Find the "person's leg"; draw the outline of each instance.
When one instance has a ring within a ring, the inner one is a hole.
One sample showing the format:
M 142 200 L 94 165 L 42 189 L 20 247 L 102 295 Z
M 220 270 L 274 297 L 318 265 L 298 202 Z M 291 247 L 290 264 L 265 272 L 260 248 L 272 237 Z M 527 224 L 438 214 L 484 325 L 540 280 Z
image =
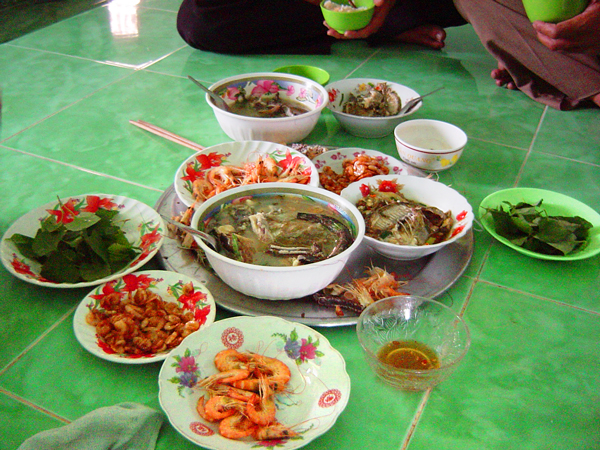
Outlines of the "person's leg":
M 457 8 L 474 29 L 484 46 L 498 60 L 498 68 L 491 72 L 498 85 L 519 89 L 534 100 L 558 109 L 571 109 L 583 102 L 590 100 L 598 105 L 600 88 L 600 61 L 598 57 L 553 51 L 544 46 L 537 38 L 534 30 L 524 11 L 521 0 L 454 0 Z
M 235 54 L 327 54 L 334 39 L 326 35 L 326 29 L 323 24 L 323 18 L 319 7 L 302 0 L 183 0 L 177 19 L 177 28 L 184 41 L 194 48 L 220 53 Z
M 388 42 L 401 42 L 420 45 L 436 49 L 443 49 L 446 36 L 444 28 L 466 24 L 465 20 L 456 9 L 452 0 L 399 0 L 394 6 L 384 24 L 377 34 L 369 38 L 369 43 L 374 46 Z

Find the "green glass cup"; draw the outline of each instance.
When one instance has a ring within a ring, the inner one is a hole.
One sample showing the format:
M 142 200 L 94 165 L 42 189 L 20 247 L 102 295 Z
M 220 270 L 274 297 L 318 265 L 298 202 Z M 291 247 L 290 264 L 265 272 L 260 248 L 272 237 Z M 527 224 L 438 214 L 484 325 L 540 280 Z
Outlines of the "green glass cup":
M 531 22 L 538 21 L 554 23 L 565 21 L 583 12 L 589 3 L 589 0 L 523 0 L 523 5 L 525 9 L 527 16 Z

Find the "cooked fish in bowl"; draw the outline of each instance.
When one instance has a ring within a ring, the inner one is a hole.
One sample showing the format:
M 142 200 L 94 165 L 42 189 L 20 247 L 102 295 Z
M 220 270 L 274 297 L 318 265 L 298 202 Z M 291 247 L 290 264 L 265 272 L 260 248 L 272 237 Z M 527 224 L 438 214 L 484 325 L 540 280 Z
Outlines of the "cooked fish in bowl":
M 389 258 L 400 260 L 410 260 L 420 258 L 431 254 L 463 237 L 470 229 L 474 218 L 471 205 L 460 193 L 445 185 L 427 178 L 411 176 L 383 175 L 364 179 L 351 184 L 341 192 L 341 196 L 357 206 L 365 220 L 365 242 L 377 252 Z
M 364 237 L 365 227 L 363 218 L 354 205 L 334 193 L 311 186 L 286 183 L 266 183 L 239 187 L 219 194 L 198 206 L 192 218 L 191 226 L 214 235 L 218 240 L 220 247 L 219 251 L 213 250 L 200 239 L 195 240 L 204 251 L 210 264 L 220 278 L 234 289 L 247 295 L 268 300 L 287 300 L 311 295 L 331 283 L 341 271 L 351 254 L 359 245 Z
M 359 137 L 378 138 L 391 134 L 396 126 L 408 116 L 420 108 L 421 102 L 407 113 L 399 114 L 400 108 L 410 100 L 419 96 L 417 92 L 410 88 L 390 81 L 368 78 L 355 78 L 337 81 L 330 83 L 325 87 L 329 96 L 329 103 L 328 108 L 346 131 L 351 134 Z

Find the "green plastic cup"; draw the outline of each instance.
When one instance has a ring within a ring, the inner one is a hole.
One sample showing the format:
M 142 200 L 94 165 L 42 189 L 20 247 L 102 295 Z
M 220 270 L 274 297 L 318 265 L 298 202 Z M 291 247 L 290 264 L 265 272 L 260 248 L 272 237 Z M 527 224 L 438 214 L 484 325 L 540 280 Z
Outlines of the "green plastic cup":
M 354 0 L 354 4 L 360 8 L 364 7 L 366 9 L 357 9 L 349 11 L 334 11 L 326 8 L 324 5 L 327 0 L 323 0 L 320 5 L 323 16 L 328 25 L 342 35 L 346 31 L 362 29 L 369 24 L 374 12 L 374 5 L 373 0 Z M 330 0 L 340 5 L 350 6 L 348 0 Z
M 523 0 L 523 5 L 530 22 L 541 21 L 555 23 L 561 22 L 569 19 L 583 12 L 589 3 L 589 0 Z
M 282 73 L 286 73 L 296 75 L 308 78 L 322 85 L 327 84 L 330 78 L 330 74 L 326 71 L 318 67 L 306 65 L 288 65 L 290 66 L 285 66 L 275 69 L 274 72 Z

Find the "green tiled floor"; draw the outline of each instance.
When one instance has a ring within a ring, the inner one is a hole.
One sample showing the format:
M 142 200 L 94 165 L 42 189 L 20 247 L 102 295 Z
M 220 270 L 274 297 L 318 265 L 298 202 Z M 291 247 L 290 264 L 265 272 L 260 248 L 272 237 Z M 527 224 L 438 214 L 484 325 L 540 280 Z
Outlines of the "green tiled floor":
M 364 76 L 394 80 L 424 93 L 443 85 L 445 90 L 429 98 L 413 117 L 446 120 L 464 128 L 470 140 L 458 165 L 438 175 L 440 180 L 463 193 L 475 208 L 486 195 L 504 188 L 523 186 L 551 189 L 571 196 L 600 211 L 600 115 L 597 109 L 560 112 L 540 106 L 520 93 L 497 88 L 488 74 L 496 66 L 468 26 L 448 30 L 447 48 L 439 52 L 408 46 L 373 49 L 362 42 L 337 42 L 331 56 L 226 56 L 192 50 L 178 36 L 174 24 L 180 0 L 143 0 L 134 8 L 119 0 L 75 15 L 63 14 L 58 22 L 0 44 L 0 82 L 3 104 L 0 144 L 2 207 L 0 234 L 24 213 L 59 196 L 96 192 L 121 194 L 154 205 L 190 150 L 129 125 L 131 119 L 143 119 L 206 146 L 228 141 L 200 92 L 185 78 L 189 74 L 207 84 L 241 72 L 268 71 L 283 64 L 308 63 L 328 69 L 333 80 Z M 474 227 L 474 255 L 462 278 L 438 299 L 463 314 L 472 332 L 472 347 L 453 377 L 428 393 L 399 392 L 382 384 L 371 374 L 361 355 L 353 327 L 319 329 L 344 356 L 353 385 L 349 405 L 329 432 L 307 445 L 307 449 L 479 450 L 486 449 L 600 449 L 600 257 L 566 264 L 530 259 L 499 244 L 477 222 Z M 160 364 L 129 366 L 111 364 L 86 352 L 77 342 L 72 331 L 73 311 L 88 289 L 62 290 L 33 286 L 15 278 L 2 268 L 0 272 L 0 315 L 5 321 L 0 333 L 0 449 L 14 449 L 36 432 L 61 426 L 99 407 L 132 400 L 159 409 L 157 380 Z M 395 155 L 394 138 L 362 139 L 347 135 L 327 111 L 305 143 L 371 148 Z M 159 450 L 197 449 L 165 423 L 156 444 Z M 122 23 L 135 24 L 135 28 L 118 28 Z M 219 310 L 218 319 L 232 314 Z

